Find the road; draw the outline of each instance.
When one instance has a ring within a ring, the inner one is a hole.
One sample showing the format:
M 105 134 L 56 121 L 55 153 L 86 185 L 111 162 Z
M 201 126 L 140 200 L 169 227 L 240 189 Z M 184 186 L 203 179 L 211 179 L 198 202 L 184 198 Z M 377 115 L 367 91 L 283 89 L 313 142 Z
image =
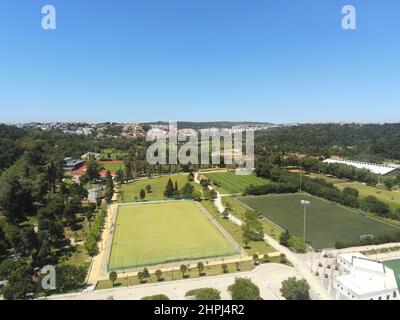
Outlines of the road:
M 209 287 L 218 289 L 221 293 L 221 298 L 227 300 L 231 299 L 227 287 L 234 283 L 236 277 L 246 277 L 251 279 L 260 289 L 261 297 L 266 300 L 276 300 L 283 299 L 280 294 L 281 282 L 290 277 L 296 276 L 301 277 L 293 268 L 284 265 L 283 264 L 262 264 L 252 271 L 239 273 L 205 277 L 204 278 L 188 279 L 151 284 L 147 284 L 129 287 L 122 287 L 118 288 L 78 293 L 53 296 L 45 298 L 51 300 L 103 300 L 112 298 L 115 300 L 138 300 L 145 296 L 160 294 L 165 294 L 172 300 L 184 300 L 186 292 L 193 289 Z

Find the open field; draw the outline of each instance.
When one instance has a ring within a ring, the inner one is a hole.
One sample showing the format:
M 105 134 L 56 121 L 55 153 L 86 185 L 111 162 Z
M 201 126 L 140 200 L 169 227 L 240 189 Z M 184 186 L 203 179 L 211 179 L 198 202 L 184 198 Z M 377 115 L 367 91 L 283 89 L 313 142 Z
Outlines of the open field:
M 114 172 L 119 169 L 124 169 L 125 167 L 123 161 L 113 160 L 115 161 L 99 161 L 98 163 L 100 167 L 100 168 L 104 168 L 104 170 L 108 171 L 112 171 Z
M 167 202 L 148 204 L 121 205 L 119 208 L 108 266 L 108 270 L 117 270 L 158 264 L 183 260 L 219 257 L 233 255 L 238 253 L 234 247 L 199 209 L 195 203 L 190 201 L 173 201 Z
M 213 183 L 217 190 L 222 193 L 232 194 L 244 192 L 245 188 L 251 185 L 265 185 L 268 181 L 264 179 L 257 177 L 254 175 L 237 175 L 232 172 L 223 172 L 221 173 L 205 173 L 204 175 L 208 177 Z
M 343 189 L 346 187 L 350 187 L 354 188 L 358 190 L 361 197 L 374 196 L 380 200 L 386 202 L 390 207 L 390 208 L 394 210 L 400 207 L 400 192 L 386 190 L 386 189 L 369 186 L 363 184 L 359 182 L 346 182 L 344 183 L 340 183 L 336 185 L 339 189 Z
M 328 176 L 323 174 L 314 173 L 310 173 L 305 176 L 307 176 L 311 178 L 318 178 L 323 179 L 330 183 L 334 184 L 338 184 L 345 183 L 349 182 L 349 180 L 346 180 L 338 178 L 332 176 Z
M 128 152 L 124 151 L 120 151 L 112 148 L 107 148 L 109 149 L 103 149 L 101 152 L 100 160 L 106 159 L 109 160 L 121 160 L 128 155 Z
M 288 229 L 292 235 L 303 237 L 303 206 L 299 203 L 303 199 L 308 200 L 312 203 L 307 209 L 306 239 L 314 249 L 329 248 L 334 247 L 336 241 L 341 241 L 347 243 L 355 241 L 359 241 L 361 235 L 372 234 L 375 236 L 400 231 L 400 229 L 372 218 L 366 217 L 342 206 L 332 204 L 319 198 L 303 194 L 289 194 L 285 195 L 262 196 L 252 197 L 244 197 L 240 198 L 241 201 L 284 229 Z
M 243 240 L 243 234 L 241 226 L 238 225 L 228 219 L 224 219 L 218 211 L 213 202 L 207 201 L 203 201 L 202 204 L 219 224 L 224 228 L 241 247 L 245 249 L 246 252 L 250 255 L 257 254 L 262 254 L 269 253 L 277 251 L 265 241 L 250 241 L 246 249 Z M 264 231 L 266 231 L 265 226 L 264 227 Z
M 222 200 L 223 205 L 235 216 L 241 220 L 244 221 L 246 212 L 250 209 L 244 206 L 242 202 L 238 201 L 236 197 L 227 196 L 221 198 Z M 260 221 L 262 224 L 264 233 L 270 236 L 276 240 L 280 240 L 279 239 L 281 232 L 281 230 L 268 221 L 264 219 Z
M 392 260 L 384 261 L 383 264 L 387 267 L 391 268 L 393 270 L 396 277 L 398 287 L 400 288 L 400 259 L 395 259 L 397 260 Z
M 165 188 L 170 177 L 173 183 L 177 182 L 179 190 L 189 181 L 187 180 L 188 174 L 178 174 L 176 175 L 166 176 L 146 179 L 138 180 L 128 184 L 121 185 L 120 190 L 123 194 L 119 194 L 118 199 L 119 202 L 130 202 L 141 201 L 139 196 L 141 188 L 145 190 L 147 185 L 150 185 L 152 190 L 150 193 L 146 192 L 145 200 L 151 201 L 158 200 L 163 200 L 167 199 L 164 195 Z M 191 183 L 195 188 L 200 189 L 199 184 Z

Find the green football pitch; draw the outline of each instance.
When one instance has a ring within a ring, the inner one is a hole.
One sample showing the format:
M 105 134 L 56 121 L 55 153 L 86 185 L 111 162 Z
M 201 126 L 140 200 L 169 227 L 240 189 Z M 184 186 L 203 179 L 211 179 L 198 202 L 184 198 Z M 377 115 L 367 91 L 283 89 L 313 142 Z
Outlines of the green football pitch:
M 269 181 L 258 177 L 252 174 L 250 175 L 237 175 L 232 172 L 222 172 L 220 173 L 205 173 L 204 175 L 211 180 L 214 184 L 217 190 L 223 193 L 233 194 L 242 192 L 251 185 L 264 185 Z
M 307 207 L 306 224 L 306 239 L 314 249 L 332 248 L 337 241 L 348 243 L 360 240 L 360 236 L 373 234 L 375 237 L 384 234 L 389 234 L 400 231 L 400 229 L 396 227 L 372 218 L 366 217 L 352 210 L 315 197 L 304 194 L 286 194 L 284 195 L 277 195 L 250 197 L 240 197 L 241 201 L 284 229 L 288 229 L 292 235 L 303 237 L 303 207 L 300 202 L 302 200 L 309 200 L 311 205 Z
M 117 270 L 154 265 L 177 261 L 228 256 L 238 253 L 235 248 L 210 221 L 206 215 L 201 211 L 193 201 L 172 201 L 167 202 L 148 204 L 121 205 L 119 206 L 108 266 L 108 270 Z

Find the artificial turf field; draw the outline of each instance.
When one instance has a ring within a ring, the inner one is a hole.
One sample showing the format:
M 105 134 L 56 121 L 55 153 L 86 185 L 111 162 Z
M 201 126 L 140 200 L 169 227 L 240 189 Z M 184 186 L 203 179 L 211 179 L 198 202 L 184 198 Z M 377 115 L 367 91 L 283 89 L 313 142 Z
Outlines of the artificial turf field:
M 373 234 L 375 237 L 379 235 L 400 231 L 400 229 L 375 219 L 364 216 L 349 209 L 331 203 L 315 197 L 304 194 L 286 194 L 284 195 L 277 195 L 250 197 L 240 197 L 241 201 L 284 229 L 288 229 L 292 235 L 303 237 L 303 207 L 300 203 L 301 200 L 308 200 L 312 203 L 307 208 L 306 233 L 306 239 L 314 249 L 332 248 L 337 241 L 348 243 L 360 240 L 361 235 Z
M 118 270 L 153 265 L 182 260 L 209 258 L 236 254 L 237 250 L 233 246 L 210 221 L 204 213 L 200 211 L 194 202 L 188 201 L 172 201 L 167 202 L 147 204 L 120 205 L 119 208 L 108 266 L 108 270 Z
M 245 189 L 251 185 L 264 185 L 269 181 L 262 178 L 260 178 L 252 174 L 250 175 L 237 175 L 233 172 L 223 172 L 219 173 L 205 173 L 204 175 L 210 179 L 214 183 L 219 185 L 215 187 L 222 193 L 232 194 L 239 193 L 243 192 Z

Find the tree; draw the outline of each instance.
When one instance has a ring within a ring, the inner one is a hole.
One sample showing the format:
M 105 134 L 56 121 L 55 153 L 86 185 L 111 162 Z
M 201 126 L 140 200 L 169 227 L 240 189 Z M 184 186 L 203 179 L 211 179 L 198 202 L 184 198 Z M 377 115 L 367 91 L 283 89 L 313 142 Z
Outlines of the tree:
M 222 271 L 224 273 L 228 273 L 228 265 L 224 263 L 221 265 Z
M 148 186 L 147 184 L 145 188 L 147 192 L 147 193 L 151 193 L 152 192 L 152 188 L 150 184 L 148 184 Z
M 305 279 L 297 280 L 296 277 L 292 277 L 282 282 L 282 286 L 280 290 L 281 293 L 283 297 L 287 300 L 310 300 L 309 291 L 310 287 Z
M 157 278 L 157 281 L 161 281 L 163 273 L 159 268 L 158 270 L 156 270 L 155 274 Z
M 184 295 L 188 297 L 193 297 L 197 300 L 209 301 L 216 300 L 221 300 L 220 292 L 216 289 L 212 288 L 201 288 L 197 289 L 194 289 L 189 291 Z
M 144 189 L 141 189 L 140 192 L 140 199 L 143 200 L 145 199 L 146 194 Z
M 91 159 L 88 162 L 87 160 L 86 169 L 86 175 L 89 181 L 92 182 L 96 180 L 100 179 L 99 165 L 98 164 L 95 160 Z
M 188 183 L 186 183 L 180 191 L 180 193 L 184 198 L 189 199 L 187 198 L 192 198 L 192 195 L 194 191 L 194 188 L 192 184 Z
M 147 268 L 145 267 L 143 270 L 143 274 L 145 278 L 151 277 L 150 276 L 150 274 Z
M 198 262 L 197 264 L 197 268 L 200 276 L 203 275 L 204 266 L 203 262 Z
M 138 272 L 137 276 L 139 280 L 140 283 L 143 283 L 143 281 L 145 277 L 146 276 L 142 273 L 144 272 L 139 271 L 141 272 Z
M 306 244 L 302 238 L 293 236 L 289 239 L 288 243 L 288 247 L 293 251 L 299 253 L 305 253 L 307 248 Z
M 164 196 L 168 197 L 172 197 L 174 193 L 174 188 L 172 180 L 169 178 L 164 192 Z
M 347 187 L 343 189 L 343 193 L 350 195 L 357 198 L 359 197 L 359 191 L 357 189 L 349 187 Z
M 270 262 L 270 258 L 268 254 L 266 254 L 268 253 L 264 254 L 263 259 L 264 263 L 266 263 Z
M 180 270 L 182 274 L 182 277 L 185 278 L 185 274 L 188 270 L 187 266 L 183 264 L 180 266 Z
M 194 180 L 194 174 L 191 170 L 191 173 L 190 171 L 187 177 L 187 179 L 189 182 L 193 182 Z
M 115 271 L 111 271 L 113 272 L 110 272 L 109 277 L 110 282 L 111 280 L 113 287 L 115 284 L 116 279 L 117 281 L 117 276 L 118 276 L 116 272 Z
M 63 293 L 71 291 L 75 291 L 80 289 L 84 287 L 86 275 L 86 271 L 85 267 L 81 266 L 68 265 L 56 266 L 56 276 L 57 287 L 56 292 Z
M 258 265 L 259 263 L 259 255 L 257 254 L 253 254 L 253 261 L 255 265 Z
M 202 195 L 200 191 L 198 190 L 194 190 L 192 193 L 192 199 L 196 201 L 200 201 L 202 197 Z
M 289 246 L 289 241 L 291 237 L 291 236 L 288 229 L 286 229 L 286 231 L 282 233 L 281 234 L 279 240 L 280 244 L 287 247 Z
M 230 214 L 227 208 L 222 212 L 222 215 L 223 219 L 228 219 L 230 215 Z
M 228 291 L 229 291 L 232 297 L 232 300 L 260 300 L 260 291 L 258 287 L 249 279 L 245 278 L 236 278 L 234 284 L 233 284 L 228 287 Z
M 116 170 L 115 175 L 115 181 L 120 184 L 123 184 L 125 181 L 125 174 L 123 170 L 123 169 L 120 168 Z
M 175 181 L 174 186 L 174 190 L 176 193 L 179 189 L 178 190 L 178 185 L 177 181 Z
M 30 187 L 27 185 L 20 182 L 19 178 L 14 176 L 8 179 L 9 180 L 3 179 L 1 182 L 2 185 L 0 191 L 0 206 L 5 215 L 8 222 L 15 223 L 21 222 L 27 217 L 25 216 L 31 215 L 35 212 L 35 208 L 33 204 L 33 200 Z
M 114 185 L 112 177 L 110 171 L 107 171 L 106 174 L 105 179 L 106 189 L 105 194 L 105 198 L 107 203 L 111 203 L 114 192 Z
M 249 242 L 250 244 L 250 240 L 247 236 L 243 236 L 243 240 L 244 248 L 248 248 Z

